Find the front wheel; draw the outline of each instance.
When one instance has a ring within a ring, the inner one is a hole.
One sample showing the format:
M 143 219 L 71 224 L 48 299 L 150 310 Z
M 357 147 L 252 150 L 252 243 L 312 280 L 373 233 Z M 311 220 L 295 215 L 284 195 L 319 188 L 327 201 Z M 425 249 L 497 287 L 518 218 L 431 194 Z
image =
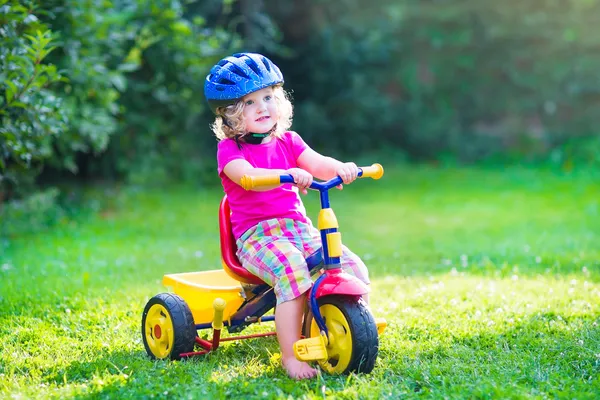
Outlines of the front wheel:
M 195 343 L 196 331 L 195 325 L 192 314 L 187 304 L 180 296 L 169 293 L 162 293 L 155 296 L 148 301 L 143 312 L 142 321 L 142 335 L 144 346 L 149 356 L 154 359 L 162 359 L 169 358 L 173 360 L 177 360 L 181 358 L 180 354 L 193 351 Z
M 369 373 L 373 370 L 377 356 L 379 343 L 377 329 L 374 319 L 364 300 L 348 296 L 336 295 L 323 296 L 317 300 L 320 312 L 325 322 L 328 332 L 327 359 L 318 361 L 322 369 L 331 374 L 344 374 L 353 372 L 364 373 Z M 314 319 L 312 313 L 308 311 L 303 324 L 303 335 L 308 338 L 320 335 L 319 328 Z

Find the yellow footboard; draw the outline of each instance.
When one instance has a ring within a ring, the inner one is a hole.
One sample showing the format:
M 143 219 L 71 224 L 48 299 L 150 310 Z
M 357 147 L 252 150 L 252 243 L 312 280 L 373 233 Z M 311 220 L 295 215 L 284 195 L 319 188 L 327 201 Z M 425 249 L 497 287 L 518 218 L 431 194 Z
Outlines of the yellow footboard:
M 243 301 L 241 284 L 226 274 L 224 270 L 218 270 L 172 274 L 165 275 L 163 278 L 163 284 L 168 287 L 171 287 L 174 293 L 182 297 L 190 308 L 196 324 L 201 324 L 213 322 L 214 310 L 213 303 L 216 298 L 222 298 L 226 303 L 223 316 L 224 320 L 228 320 L 230 316 L 239 308 Z

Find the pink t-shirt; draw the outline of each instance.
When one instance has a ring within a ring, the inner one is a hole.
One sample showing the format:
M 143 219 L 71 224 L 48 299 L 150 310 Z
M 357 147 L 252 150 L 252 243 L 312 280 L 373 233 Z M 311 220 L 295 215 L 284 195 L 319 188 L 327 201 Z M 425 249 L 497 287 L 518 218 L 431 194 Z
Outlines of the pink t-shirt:
M 274 218 L 289 218 L 307 223 L 306 210 L 299 196 L 297 187 L 290 184 L 285 184 L 271 190 L 262 192 L 254 191 L 247 191 L 227 177 L 223 170 L 228 163 L 237 159 L 244 159 L 256 168 L 279 169 L 297 168 L 297 160 L 300 154 L 309 147 L 297 133 L 289 131 L 283 134 L 281 138 L 274 138 L 267 143 L 256 145 L 241 143 L 241 150 L 233 139 L 223 139 L 218 144 L 217 156 L 218 170 L 224 190 L 227 195 L 231 210 L 231 221 L 234 237 L 238 239 L 247 230 L 260 222 Z

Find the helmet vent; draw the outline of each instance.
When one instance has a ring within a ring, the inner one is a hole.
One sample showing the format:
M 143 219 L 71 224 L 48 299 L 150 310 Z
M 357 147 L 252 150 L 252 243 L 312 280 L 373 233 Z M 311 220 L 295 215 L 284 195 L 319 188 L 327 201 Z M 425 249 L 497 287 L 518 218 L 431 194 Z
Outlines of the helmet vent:
M 235 83 L 227 78 L 222 77 L 218 80 L 218 84 L 219 83 L 227 85 L 235 85 Z
M 232 72 L 237 75 L 241 76 L 247 79 L 249 79 L 250 78 L 246 72 L 235 64 L 232 64 L 230 68 L 231 72 Z
M 271 72 L 271 69 L 270 64 L 266 58 L 264 57 L 262 57 L 262 61 L 264 65 L 267 70 L 267 71 Z
M 259 67 L 255 61 L 251 58 L 247 58 L 246 57 L 245 62 L 252 70 L 255 73 L 259 76 L 261 76 L 262 75 L 260 71 Z

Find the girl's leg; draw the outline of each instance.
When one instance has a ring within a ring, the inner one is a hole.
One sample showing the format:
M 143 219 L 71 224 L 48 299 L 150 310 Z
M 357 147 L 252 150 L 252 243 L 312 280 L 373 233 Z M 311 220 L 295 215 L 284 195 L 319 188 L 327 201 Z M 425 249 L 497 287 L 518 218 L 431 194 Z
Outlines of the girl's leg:
M 317 374 L 317 370 L 311 367 L 307 363 L 298 361 L 295 357 L 293 350 L 293 344 L 301 338 L 301 326 L 306 298 L 306 293 L 311 287 L 312 283 L 302 251 L 297 246 L 294 239 L 296 229 L 293 221 L 267 221 L 258 225 L 259 229 L 247 239 L 238 243 L 238 251 L 237 255 L 244 268 L 260 278 L 266 283 L 273 287 L 277 298 L 277 306 L 275 312 L 275 320 L 278 340 L 281 348 L 283 365 L 290 377 L 297 379 L 311 378 Z
M 305 293 L 295 299 L 281 303 L 276 307 L 275 316 L 275 320 L 277 336 L 282 354 L 282 363 L 288 374 L 291 378 L 298 379 L 306 379 L 316 376 L 318 372 L 307 363 L 297 360 L 294 354 L 293 348 L 293 344 L 300 339 L 301 327 L 302 320 L 306 298 Z

